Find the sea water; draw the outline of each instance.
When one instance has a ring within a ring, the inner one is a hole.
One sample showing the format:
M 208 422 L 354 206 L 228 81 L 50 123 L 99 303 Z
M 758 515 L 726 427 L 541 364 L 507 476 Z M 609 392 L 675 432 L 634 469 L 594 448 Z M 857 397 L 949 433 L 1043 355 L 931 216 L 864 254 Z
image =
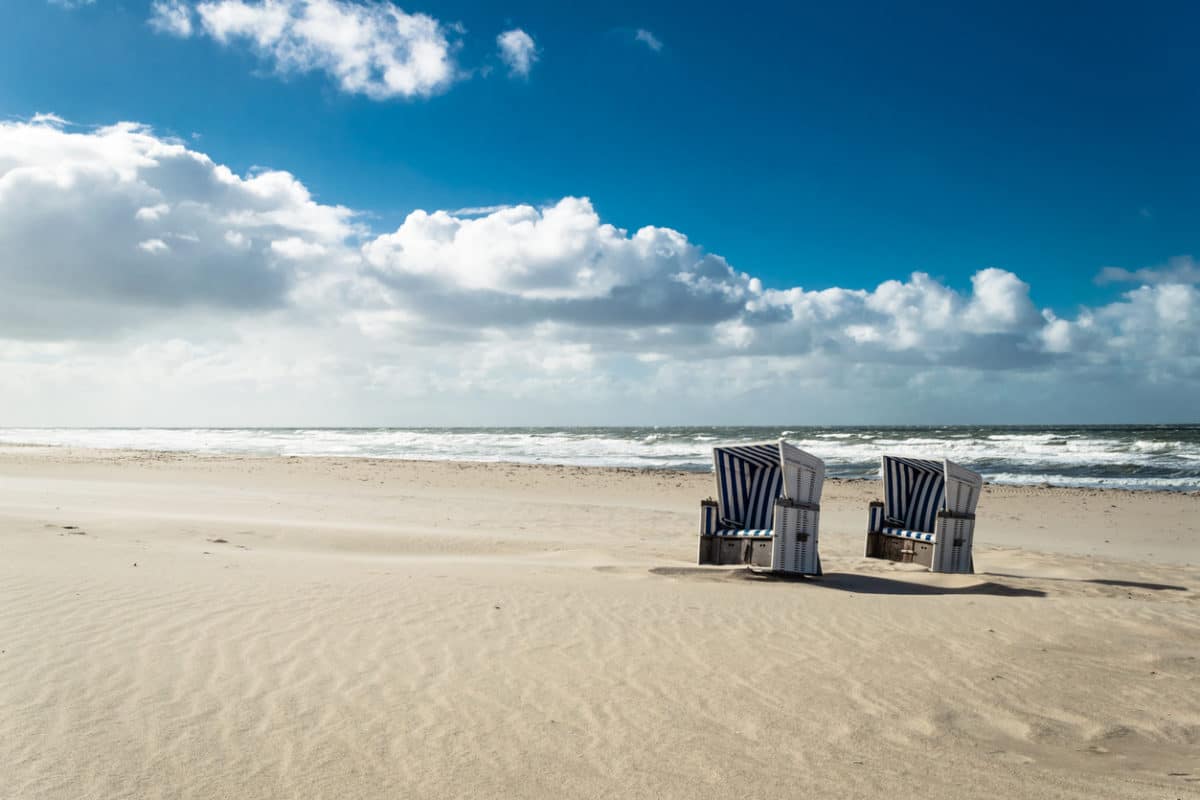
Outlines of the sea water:
M 881 453 L 938 459 L 945 457 L 979 471 L 991 482 L 1184 491 L 1200 490 L 1200 425 L 1168 426 L 1002 427 L 992 426 L 900 427 L 598 427 L 538 428 L 0 428 L 0 444 L 35 444 L 228 454 L 357 457 L 606 466 L 701 471 L 710 470 L 713 445 L 783 438 L 825 459 L 831 477 L 878 478 Z

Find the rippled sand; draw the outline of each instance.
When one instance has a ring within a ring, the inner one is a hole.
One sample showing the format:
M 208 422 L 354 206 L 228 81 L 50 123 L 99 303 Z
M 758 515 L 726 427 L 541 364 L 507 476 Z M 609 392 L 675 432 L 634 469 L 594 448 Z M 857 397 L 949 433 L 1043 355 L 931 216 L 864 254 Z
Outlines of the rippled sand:
M 317 459 L 269 459 L 15 448 L 0 455 L 0 798 L 749 797 L 909 797 L 1170 798 L 1200 796 L 1200 496 L 990 487 L 981 504 L 976 576 L 940 576 L 860 557 L 870 483 L 830 482 L 824 501 L 821 581 L 783 581 L 694 566 L 696 501 L 711 492 L 707 476 L 618 470 Z

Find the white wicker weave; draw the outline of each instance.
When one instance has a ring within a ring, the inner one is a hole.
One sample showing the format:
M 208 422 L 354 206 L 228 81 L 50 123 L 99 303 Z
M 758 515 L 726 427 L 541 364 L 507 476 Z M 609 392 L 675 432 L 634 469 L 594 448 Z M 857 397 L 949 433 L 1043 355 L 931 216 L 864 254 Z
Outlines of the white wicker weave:
M 797 503 L 781 497 L 775 504 L 772 549 L 772 571 L 808 575 L 821 575 L 818 545 L 819 521 L 819 506 Z

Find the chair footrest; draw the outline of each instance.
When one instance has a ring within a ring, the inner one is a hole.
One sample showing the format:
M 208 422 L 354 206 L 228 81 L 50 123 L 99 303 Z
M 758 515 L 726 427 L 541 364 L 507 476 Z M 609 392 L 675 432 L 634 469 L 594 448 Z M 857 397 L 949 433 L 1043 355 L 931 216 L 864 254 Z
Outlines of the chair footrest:
M 713 532 L 709 535 L 721 537 L 736 538 L 752 538 L 759 539 L 772 537 L 773 533 L 772 529 L 720 529 Z

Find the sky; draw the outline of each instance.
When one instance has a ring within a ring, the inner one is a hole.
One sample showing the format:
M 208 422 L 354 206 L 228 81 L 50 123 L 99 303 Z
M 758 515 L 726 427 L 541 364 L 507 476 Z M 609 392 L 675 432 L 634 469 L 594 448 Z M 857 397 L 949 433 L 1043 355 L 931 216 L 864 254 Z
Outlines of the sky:
M 999 4 L 754 4 L 451 2 L 408 3 L 299 0 L 9 0 L 0 34 L 0 425 L 428 425 L 1112 423 L 1200 421 L 1200 247 L 1200 72 L 1192 55 L 1200 11 L 1182 4 Z

